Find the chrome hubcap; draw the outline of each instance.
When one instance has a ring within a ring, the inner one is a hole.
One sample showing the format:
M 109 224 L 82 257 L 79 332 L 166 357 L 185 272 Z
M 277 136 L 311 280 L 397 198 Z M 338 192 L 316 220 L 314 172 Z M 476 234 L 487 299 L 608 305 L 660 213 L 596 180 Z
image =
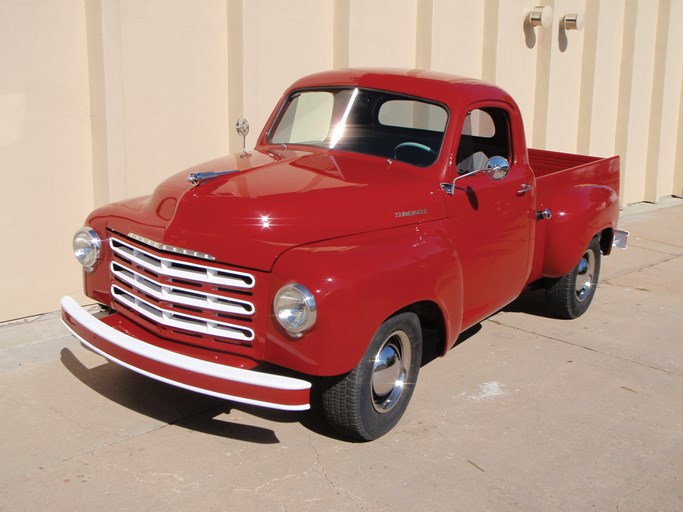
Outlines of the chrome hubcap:
M 410 339 L 404 331 L 396 331 L 389 335 L 375 357 L 372 378 L 372 402 L 376 412 L 385 413 L 393 408 L 402 392 L 407 380 L 411 358 Z
M 575 287 L 576 298 L 578 302 L 582 302 L 589 296 L 594 284 L 595 260 L 595 254 L 591 251 L 586 251 L 583 256 L 577 267 L 577 271 Z

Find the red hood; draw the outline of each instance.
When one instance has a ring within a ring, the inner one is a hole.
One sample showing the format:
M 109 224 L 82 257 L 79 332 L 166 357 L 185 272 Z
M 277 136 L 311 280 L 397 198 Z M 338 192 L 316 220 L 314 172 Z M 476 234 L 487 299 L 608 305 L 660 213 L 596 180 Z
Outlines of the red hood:
M 282 151 L 255 152 L 251 155 L 218 159 L 173 176 L 159 185 L 152 195 L 110 205 L 93 213 L 90 219 L 107 217 L 109 228 L 124 234 L 132 232 L 166 244 L 211 254 L 223 263 L 268 271 L 281 253 L 292 247 L 313 242 L 435 219 L 443 216 L 443 200 L 435 174 L 430 170 L 395 162 L 388 165 L 385 159 L 345 153 Z M 233 170 L 240 172 L 223 175 L 194 186 L 187 182 L 188 173 Z

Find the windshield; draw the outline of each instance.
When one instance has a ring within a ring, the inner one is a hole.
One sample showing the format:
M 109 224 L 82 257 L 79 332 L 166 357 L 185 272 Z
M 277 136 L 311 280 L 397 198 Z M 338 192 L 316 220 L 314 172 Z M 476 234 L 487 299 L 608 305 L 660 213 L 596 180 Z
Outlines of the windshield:
M 268 142 L 274 144 L 298 144 L 361 153 L 399 160 L 422 167 L 434 164 L 440 151 L 449 115 L 443 106 L 422 100 L 386 92 L 353 88 L 338 89 L 297 91 L 290 96 L 269 134 Z

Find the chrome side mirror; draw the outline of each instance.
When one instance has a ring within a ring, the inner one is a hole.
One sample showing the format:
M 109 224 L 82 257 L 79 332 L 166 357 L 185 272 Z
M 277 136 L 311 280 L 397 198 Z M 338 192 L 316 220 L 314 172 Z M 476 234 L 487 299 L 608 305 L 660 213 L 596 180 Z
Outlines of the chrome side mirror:
M 506 177 L 509 172 L 510 168 L 509 163 L 504 157 L 498 156 L 493 156 L 487 162 L 485 171 L 488 176 L 492 179 L 497 181 L 502 179 Z
M 506 158 L 499 156 L 493 156 L 488 160 L 485 168 L 472 171 L 457 177 L 450 183 L 441 183 L 441 189 L 450 195 L 454 194 L 456 188 L 455 184 L 457 181 L 483 172 L 490 178 L 497 181 L 506 177 L 510 169 L 509 163 Z

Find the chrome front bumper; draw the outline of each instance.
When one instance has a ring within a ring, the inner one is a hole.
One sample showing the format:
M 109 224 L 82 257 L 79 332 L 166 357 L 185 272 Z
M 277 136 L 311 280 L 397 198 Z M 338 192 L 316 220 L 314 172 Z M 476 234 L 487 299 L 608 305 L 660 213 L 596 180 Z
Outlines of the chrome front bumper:
M 309 409 L 311 383 L 305 380 L 228 366 L 181 354 L 147 343 L 116 329 L 96 318 L 79 306 L 73 298 L 66 296 L 61 299 L 62 320 L 66 327 L 84 346 L 111 361 L 148 377 L 186 389 L 232 401 L 271 408 L 296 411 Z

